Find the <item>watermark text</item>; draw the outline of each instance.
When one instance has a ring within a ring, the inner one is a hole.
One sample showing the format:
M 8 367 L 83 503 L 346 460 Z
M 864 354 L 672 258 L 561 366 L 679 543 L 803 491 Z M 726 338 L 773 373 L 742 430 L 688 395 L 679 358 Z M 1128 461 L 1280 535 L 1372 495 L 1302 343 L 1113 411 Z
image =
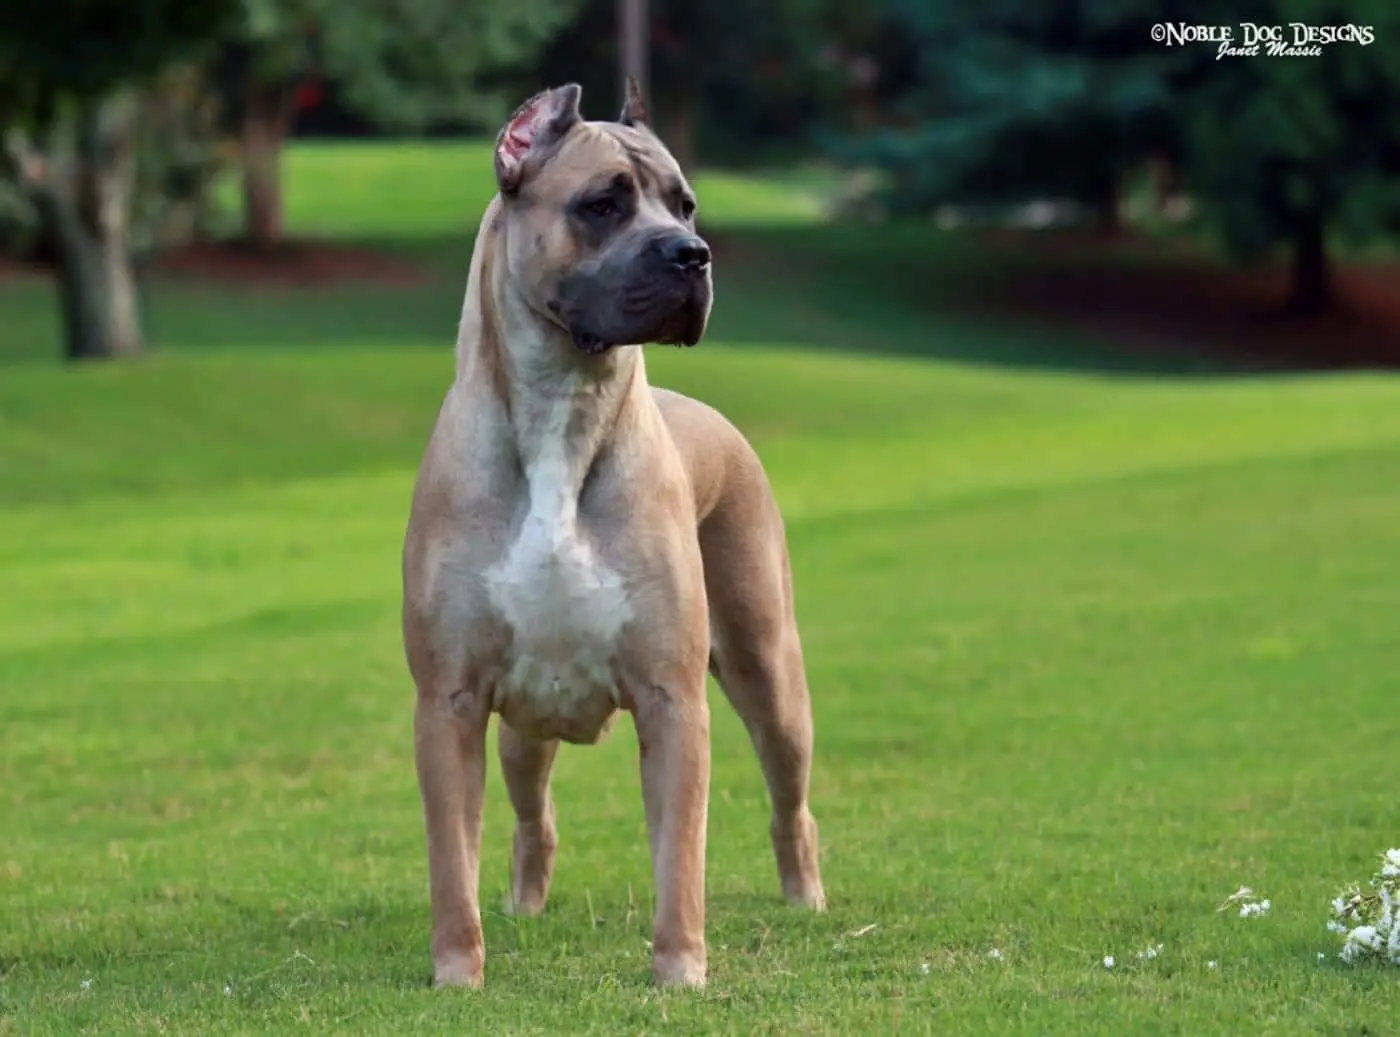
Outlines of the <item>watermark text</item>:
M 1282 25 L 1245 22 L 1234 24 L 1201 24 L 1185 22 L 1164 22 L 1151 25 L 1151 40 L 1167 47 L 1208 46 L 1215 48 L 1217 60 L 1229 57 L 1318 57 L 1326 47 L 1341 45 L 1369 46 L 1376 41 L 1374 27 L 1369 25 L 1315 25 L 1299 22 L 1290 22 Z

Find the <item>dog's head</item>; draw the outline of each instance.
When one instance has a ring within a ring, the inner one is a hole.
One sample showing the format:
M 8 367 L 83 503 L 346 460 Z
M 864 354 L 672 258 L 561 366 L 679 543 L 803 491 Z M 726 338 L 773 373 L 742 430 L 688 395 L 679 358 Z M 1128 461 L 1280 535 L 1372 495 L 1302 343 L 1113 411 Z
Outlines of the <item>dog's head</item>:
M 665 343 L 690 346 L 702 339 L 713 295 L 708 244 L 695 233 L 696 197 L 674 158 L 647 125 L 644 105 L 635 84 L 629 82 L 627 99 L 618 122 L 584 122 L 579 111 L 581 88 L 574 83 L 539 93 L 519 108 L 500 131 L 495 150 L 495 169 L 502 202 L 504 257 L 514 281 L 536 313 L 568 330 L 576 347 L 594 355 L 620 344 Z

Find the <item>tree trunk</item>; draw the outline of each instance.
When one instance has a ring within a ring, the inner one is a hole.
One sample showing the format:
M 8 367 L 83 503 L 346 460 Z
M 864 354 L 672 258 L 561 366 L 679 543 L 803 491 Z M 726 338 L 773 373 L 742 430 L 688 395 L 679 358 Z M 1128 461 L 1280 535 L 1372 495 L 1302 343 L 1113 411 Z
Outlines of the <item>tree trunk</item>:
M 674 95 L 667 99 L 667 103 L 659 106 L 657 122 L 657 133 L 686 175 L 694 174 L 697 158 L 695 142 L 698 99 L 693 93 L 687 92 Z
M 64 319 L 65 355 L 70 360 L 106 359 L 139 354 L 142 350 L 140 322 L 133 266 L 124 241 L 113 237 L 79 233 L 64 235 L 59 273 L 61 307 Z
M 1115 178 L 1109 178 L 1099 186 L 1095 208 L 1095 221 L 1100 234 L 1110 237 L 1118 236 L 1123 229 L 1122 209 L 1123 202 L 1120 182 Z
M 878 128 L 880 120 L 879 100 L 875 90 L 872 86 L 860 85 L 853 89 L 851 107 L 853 128 L 859 133 L 871 132 Z
M 36 205 L 58 252 L 60 309 L 63 317 L 65 356 L 71 360 L 106 359 L 140 354 L 143 348 L 139 308 L 128 234 L 132 178 L 132 108 L 121 98 L 108 98 L 83 105 L 75 115 L 75 144 L 70 163 L 52 163 L 53 171 L 35 191 Z
M 250 81 L 246 90 L 242 122 L 243 193 L 244 201 L 244 234 L 249 241 L 261 248 L 271 248 L 283 241 L 284 219 L 281 166 L 283 146 L 294 114 L 294 90 L 282 85 L 272 86 Z
M 1331 273 L 1326 247 L 1324 223 L 1320 215 L 1314 215 L 1301 229 L 1294 242 L 1290 311 L 1299 316 L 1316 316 L 1330 309 L 1334 300 Z
M 1175 163 L 1163 154 L 1156 154 L 1150 160 L 1150 167 L 1155 206 L 1158 216 L 1169 216 L 1171 209 L 1171 202 L 1179 195 L 1180 185 L 1180 177 Z

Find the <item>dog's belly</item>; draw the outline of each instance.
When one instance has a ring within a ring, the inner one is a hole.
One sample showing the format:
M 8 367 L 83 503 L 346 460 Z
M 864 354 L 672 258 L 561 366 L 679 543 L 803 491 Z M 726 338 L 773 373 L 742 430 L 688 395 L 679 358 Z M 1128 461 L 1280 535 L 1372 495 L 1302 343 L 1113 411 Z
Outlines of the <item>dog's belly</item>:
M 512 636 L 492 693 L 492 708 L 519 733 L 538 739 L 558 738 L 573 743 L 594 743 L 607 733 L 621 701 L 617 680 L 621 634 L 632 615 L 622 578 L 598 559 L 589 545 L 572 533 L 553 524 L 529 520 L 505 558 L 487 572 L 489 593 L 493 605 Z

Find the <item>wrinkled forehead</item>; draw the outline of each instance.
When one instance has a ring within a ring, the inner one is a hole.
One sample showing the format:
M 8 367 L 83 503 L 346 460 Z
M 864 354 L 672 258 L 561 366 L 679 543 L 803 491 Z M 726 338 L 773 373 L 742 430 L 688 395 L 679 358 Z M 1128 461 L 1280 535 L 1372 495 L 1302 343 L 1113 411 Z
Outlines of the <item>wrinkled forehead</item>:
M 687 183 L 676 161 L 654 136 L 647 132 L 619 124 L 598 122 L 580 124 L 571 131 L 558 150 L 541 171 L 538 183 L 541 192 L 553 196 L 567 197 L 592 188 L 601 189 L 616 181 L 619 174 L 629 174 L 642 194 L 662 199 L 687 188 Z

